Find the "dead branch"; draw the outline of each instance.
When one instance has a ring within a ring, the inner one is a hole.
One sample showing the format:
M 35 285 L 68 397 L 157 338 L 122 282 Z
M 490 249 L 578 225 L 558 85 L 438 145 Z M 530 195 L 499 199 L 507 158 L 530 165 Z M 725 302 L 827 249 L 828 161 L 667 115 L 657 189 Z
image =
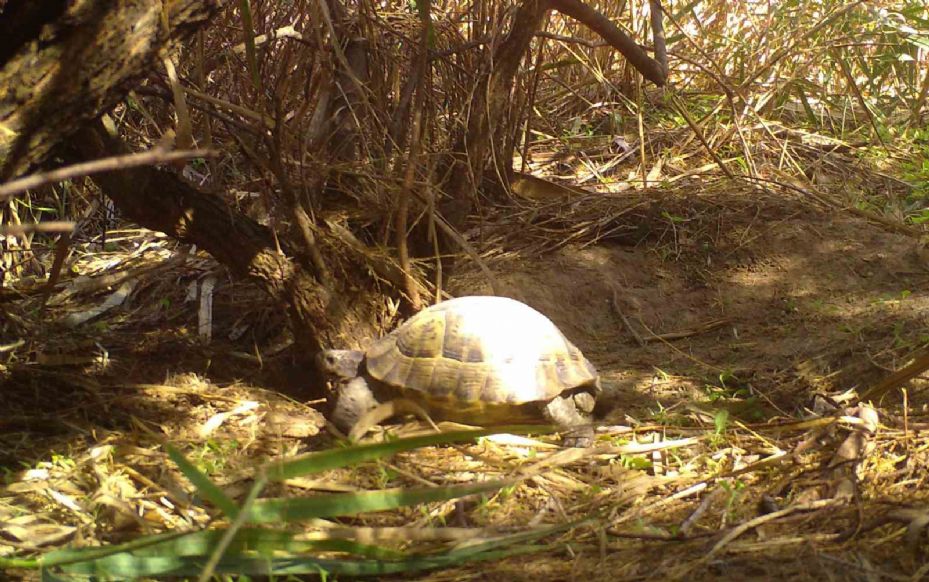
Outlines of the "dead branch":
M 663 12 L 660 0 L 649 0 L 651 24 L 653 33 L 655 56 L 655 60 L 661 68 L 664 78 L 667 78 L 669 71 L 667 55 L 667 50 L 662 18 Z
M 879 399 L 888 392 L 902 386 L 907 382 L 929 369 L 929 352 L 925 352 L 917 357 L 913 362 L 882 379 L 881 381 L 864 392 L 859 399 L 862 402 Z
M 0 224 L 0 234 L 11 236 L 18 236 L 29 233 L 40 232 L 71 233 L 75 227 L 75 223 L 71 221 L 47 221 L 47 222 L 28 224 L 20 224 L 4 225 Z
M 421 19 L 419 53 L 415 61 L 413 76 L 416 80 L 415 89 L 415 105 L 410 135 L 411 143 L 404 170 L 402 187 L 397 199 L 395 219 L 395 233 L 398 258 L 404 281 L 404 286 L 412 311 L 419 311 L 423 306 L 416 282 L 412 276 L 408 240 L 407 226 L 409 215 L 409 204 L 414 181 L 420 160 L 423 132 L 423 110 L 426 102 L 425 93 L 427 82 L 429 33 L 431 29 L 429 4 L 420 6 L 420 15 Z
M 659 86 L 663 86 L 667 80 L 666 67 L 651 57 L 630 37 L 618 27 L 608 18 L 598 11 L 579 0 L 551 0 L 551 6 L 558 11 L 577 20 L 588 27 L 599 35 L 628 59 L 629 63 L 647 79 Z M 660 10 L 658 17 L 660 22 Z
M 8 57 L 0 73 L 0 87 L 35 87 L 34 91 L 8 90 L 0 94 L 0 124 L 5 128 L 0 134 L 0 179 L 9 179 L 42 162 L 54 147 L 85 124 L 123 99 L 138 79 L 150 71 L 164 49 L 169 49 L 207 22 L 221 5 L 217 0 L 182 0 L 166 4 L 137 0 L 114 3 L 106 0 L 82 0 L 69 3 L 61 14 L 51 15 L 38 9 L 31 15 L 34 21 L 30 23 L 14 15 L 4 14 L 0 30 L 8 32 L 20 27 L 17 37 L 32 26 L 40 28 L 41 42 L 3 43 Z
M 289 307 L 295 334 L 302 347 L 312 353 L 332 343 L 337 300 L 332 292 L 319 283 L 319 278 L 277 251 L 278 246 L 270 230 L 244 215 L 232 210 L 217 196 L 196 189 L 170 172 L 145 166 L 132 168 L 123 168 L 99 174 L 95 179 L 104 194 L 111 198 L 127 216 L 141 225 L 167 234 L 181 241 L 198 245 L 239 276 L 251 278 L 273 297 Z M 100 123 L 77 133 L 75 144 L 83 158 L 123 154 L 126 148 L 118 139 L 107 134 Z

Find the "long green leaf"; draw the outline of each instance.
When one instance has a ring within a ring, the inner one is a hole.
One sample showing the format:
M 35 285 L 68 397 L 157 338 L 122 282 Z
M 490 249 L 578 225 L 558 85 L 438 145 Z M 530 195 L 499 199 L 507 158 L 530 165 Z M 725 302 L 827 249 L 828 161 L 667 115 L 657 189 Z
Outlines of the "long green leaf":
M 302 550 L 309 549 L 335 551 L 347 550 L 356 553 L 365 546 L 339 540 L 327 540 L 327 542 L 345 542 L 346 546 L 319 544 L 294 540 L 292 534 L 278 530 L 256 529 L 241 530 L 215 569 L 215 573 L 234 573 L 251 575 L 312 574 L 326 573 L 344 576 L 367 576 L 405 573 L 495 559 L 545 550 L 553 546 L 529 544 L 537 539 L 578 526 L 590 519 L 586 519 L 501 537 L 434 555 L 405 557 L 397 551 L 391 554 L 402 559 L 353 560 L 321 559 L 306 555 Z M 68 551 L 71 562 L 59 564 L 58 568 L 42 570 L 46 580 L 62 580 L 54 576 L 58 570 L 67 575 L 92 576 L 102 580 L 112 580 L 150 576 L 193 576 L 199 573 L 224 531 L 219 530 L 187 534 L 181 539 L 164 539 L 165 535 L 148 537 L 158 545 L 147 544 L 133 552 L 126 551 L 101 557 L 95 548 Z M 83 553 L 87 559 L 74 562 Z M 281 556 L 286 551 L 292 555 Z
M 341 449 L 333 449 L 312 453 L 289 460 L 272 462 L 265 466 L 265 474 L 270 481 L 279 481 L 299 476 L 312 474 L 393 455 L 397 453 L 423 447 L 472 440 L 485 436 L 501 433 L 526 434 L 534 433 L 541 434 L 552 432 L 555 428 L 542 425 L 516 425 L 497 427 L 490 429 L 459 431 L 432 434 L 367 445 L 354 446 Z
M 40 578 L 41 582 L 68 582 L 68 580 L 64 578 L 58 576 L 49 570 L 45 569 L 41 571 L 41 576 Z
M 167 451 L 169 456 L 178 466 L 181 471 L 196 488 L 203 497 L 222 510 L 228 518 L 233 519 L 238 515 L 239 510 L 235 503 L 215 484 L 192 463 L 178 450 L 171 445 L 167 445 Z
M 139 550 L 146 547 L 164 543 L 194 535 L 200 532 L 169 532 L 142 537 L 122 544 L 99 547 L 54 550 L 43 555 L 39 560 L 38 566 L 54 566 L 100 558 L 121 553 Z
M 238 531 L 226 551 L 228 555 L 233 555 L 246 553 L 271 556 L 275 553 L 286 552 L 292 554 L 303 554 L 316 551 L 339 552 L 363 557 L 394 560 L 404 558 L 405 554 L 391 549 L 359 543 L 349 540 L 337 539 L 295 540 L 295 533 L 282 530 L 259 528 L 246 528 Z M 166 555 L 186 557 L 210 555 L 225 532 L 224 528 L 195 532 L 184 537 L 145 547 L 132 553 L 138 556 L 152 556 Z
M 506 550 L 489 551 L 465 556 L 454 554 L 420 557 L 400 561 L 350 560 L 319 559 L 307 557 L 248 558 L 228 556 L 221 559 L 214 572 L 247 575 L 328 574 L 347 577 L 398 574 L 458 565 L 468 562 L 491 560 L 546 550 L 550 546 L 538 545 L 512 547 Z M 99 580 L 124 580 L 128 578 L 178 576 L 192 576 L 198 574 L 207 557 L 141 557 L 128 554 L 120 554 L 95 561 L 68 565 L 61 569 L 67 574 L 94 577 Z
M 452 499 L 464 496 L 496 490 L 508 484 L 504 481 L 493 481 L 483 483 L 443 487 L 421 488 L 400 488 L 366 492 L 312 496 L 312 497 L 269 499 L 257 501 L 253 506 L 248 517 L 251 523 L 273 523 L 288 522 L 327 517 L 344 516 L 367 512 L 388 510 L 403 506 Z

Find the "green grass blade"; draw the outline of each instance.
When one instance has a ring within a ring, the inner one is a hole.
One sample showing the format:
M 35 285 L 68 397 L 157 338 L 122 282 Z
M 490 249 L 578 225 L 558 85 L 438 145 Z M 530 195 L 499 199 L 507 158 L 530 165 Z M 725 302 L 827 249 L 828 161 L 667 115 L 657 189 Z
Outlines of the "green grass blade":
M 400 574 L 459 565 L 470 562 L 500 559 L 511 556 L 547 550 L 547 545 L 513 547 L 505 550 L 490 551 L 466 556 L 440 555 L 396 561 L 319 559 L 303 556 L 266 558 L 226 556 L 216 565 L 215 574 L 257 575 L 324 574 L 349 577 Z M 170 556 L 148 557 L 120 554 L 89 562 L 71 564 L 61 569 L 66 575 L 91 576 L 98 580 L 121 580 L 145 577 L 190 576 L 198 575 L 207 557 L 174 557 Z
M 97 576 L 103 579 L 122 579 L 129 577 L 164 575 L 194 575 L 199 573 L 226 530 L 210 530 L 170 536 L 162 534 L 147 537 L 128 544 L 106 548 L 87 548 L 50 552 L 41 561 L 43 576 L 50 579 L 54 578 L 53 569 L 72 575 Z M 305 565 L 318 561 L 305 556 L 311 552 L 339 552 L 380 561 L 404 559 L 405 554 L 391 549 L 362 544 L 349 540 L 294 540 L 294 533 L 265 529 L 245 529 L 238 532 L 220 563 L 224 567 L 219 571 L 235 572 L 246 566 L 249 572 L 262 574 L 267 572 L 267 565 L 275 554 L 279 557 L 280 553 L 301 554 Z M 318 572 L 316 566 L 301 572 Z
M 528 434 L 542 434 L 555 431 L 553 427 L 542 425 L 516 425 L 496 427 L 491 429 L 456 431 L 426 435 L 367 445 L 361 445 L 338 449 L 333 449 L 311 453 L 289 460 L 272 462 L 265 466 L 265 472 L 269 480 L 276 481 L 312 474 L 393 455 L 397 453 L 424 447 L 471 440 L 499 433 Z
M 91 560 L 121 553 L 139 550 L 151 546 L 173 541 L 193 535 L 199 532 L 169 532 L 142 537 L 122 544 L 100 547 L 55 550 L 42 555 L 38 565 L 42 567 L 56 566 L 74 562 Z
M 167 445 L 167 452 L 170 457 L 178 466 L 181 471 L 196 488 L 202 497 L 220 509 L 230 519 L 234 519 L 238 514 L 239 510 L 235 503 L 216 485 L 178 450 L 171 445 Z
M 456 566 L 478 561 L 493 560 L 550 549 L 554 546 L 527 543 L 578 526 L 587 519 L 507 536 L 433 555 L 404 557 L 402 553 L 343 540 L 300 541 L 294 539 L 294 534 L 280 530 L 251 528 L 239 531 L 214 570 L 217 574 L 230 573 L 244 575 L 328 574 L 340 576 L 368 576 L 410 573 L 424 570 Z M 197 532 L 171 538 L 164 535 L 147 537 L 147 545 L 138 540 L 132 544 L 134 551 L 122 551 L 101 556 L 98 547 L 67 551 L 69 562 L 59 562 L 54 572 L 43 568 L 43 577 L 51 581 L 63 579 L 58 575 L 73 576 L 93 576 L 101 580 L 119 580 L 142 577 L 193 576 L 198 575 L 224 532 L 220 530 Z M 345 559 L 320 559 L 306 554 L 312 551 L 336 551 L 377 558 L 357 560 Z M 46 566 L 53 565 L 51 560 L 43 560 Z M 86 559 L 80 560 L 82 553 Z
M 248 518 L 253 523 L 272 523 L 289 522 L 317 518 L 354 515 L 359 513 L 388 510 L 403 506 L 451 499 L 496 490 L 508 484 L 504 481 L 493 481 L 484 483 L 430 488 L 400 488 L 357 493 L 337 494 L 298 498 L 269 499 L 257 501 L 252 508 Z
M 359 543 L 350 540 L 338 539 L 296 540 L 294 533 L 282 530 L 259 528 L 247 528 L 238 531 L 227 549 L 227 553 L 231 555 L 248 553 L 271 556 L 275 553 L 284 552 L 292 554 L 303 554 L 315 551 L 339 552 L 362 557 L 381 559 L 402 559 L 406 554 L 391 549 Z M 185 557 L 210 555 L 225 532 L 225 528 L 195 532 L 184 537 L 145 547 L 132 553 L 138 556 L 156 556 L 164 554 Z
M 69 579 L 67 579 L 60 577 L 46 569 L 41 570 L 40 578 L 41 582 L 69 582 Z

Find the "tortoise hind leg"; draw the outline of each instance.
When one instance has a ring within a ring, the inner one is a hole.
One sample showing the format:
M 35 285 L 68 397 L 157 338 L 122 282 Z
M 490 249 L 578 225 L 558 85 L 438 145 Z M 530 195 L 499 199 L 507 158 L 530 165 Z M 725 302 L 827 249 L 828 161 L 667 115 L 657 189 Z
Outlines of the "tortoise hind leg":
M 378 406 L 379 402 L 364 377 L 356 377 L 350 381 L 339 385 L 332 396 L 330 418 L 333 424 L 341 431 L 347 435 L 362 415 Z
M 563 394 L 555 398 L 544 406 L 544 415 L 548 421 L 564 428 L 563 432 L 562 445 L 566 447 L 578 447 L 582 448 L 592 446 L 594 439 L 594 430 L 591 424 L 592 420 L 591 414 L 594 406 L 594 396 L 585 390 L 571 394 Z

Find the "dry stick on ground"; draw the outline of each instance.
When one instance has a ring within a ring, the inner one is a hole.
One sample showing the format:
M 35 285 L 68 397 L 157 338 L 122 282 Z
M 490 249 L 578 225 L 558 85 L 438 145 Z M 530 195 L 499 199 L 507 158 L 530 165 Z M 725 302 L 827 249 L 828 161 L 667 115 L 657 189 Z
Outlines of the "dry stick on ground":
M 926 351 L 916 358 L 913 362 L 890 375 L 886 377 L 877 384 L 865 391 L 858 400 L 862 402 L 879 399 L 888 392 L 903 385 L 910 380 L 916 377 L 929 369 L 929 351 Z
M 17 236 L 33 232 L 60 232 L 61 236 L 56 244 L 54 260 L 47 282 L 42 291 L 42 308 L 51 292 L 57 284 L 60 276 L 60 272 L 66 257 L 75 223 L 70 221 L 49 221 L 41 223 L 33 224 L 0 225 L 0 234 Z
M 632 335 L 636 343 L 641 347 L 645 347 L 647 345 L 639 333 L 635 330 L 621 308 L 619 301 L 619 288 L 614 287 L 612 291 L 612 306 L 617 315 L 618 315 L 627 331 Z
M 824 499 L 806 503 L 802 503 L 777 511 L 756 517 L 733 528 L 715 544 L 711 550 L 698 562 L 701 563 L 706 563 L 710 561 L 718 554 L 732 541 L 746 532 L 763 524 L 800 511 L 810 511 L 842 505 L 843 503 L 833 499 Z
M 678 348 L 668 341 L 654 333 L 640 318 L 639 320 L 641 325 L 645 328 L 649 335 L 643 338 L 646 342 L 651 338 L 661 342 L 670 348 L 675 352 L 701 366 L 709 370 L 721 373 L 725 371 L 723 369 L 703 361 L 692 355 L 685 352 Z
M 699 325 L 694 329 L 676 332 L 672 332 L 661 334 L 656 334 L 643 338 L 643 342 L 655 342 L 681 339 L 702 334 L 723 326 L 731 322 L 728 318 L 709 321 Z
M 151 276 L 157 273 L 179 266 L 185 262 L 188 256 L 188 252 L 186 249 L 157 264 L 143 264 L 122 270 L 107 269 L 104 273 L 93 277 L 85 276 L 78 277 L 70 282 L 68 287 L 53 299 L 53 304 L 57 304 L 79 294 L 89 295 L 108 288 L 121 286 L 128 281 L 143 276 Z
M 62 268 L 70 246 L 73 229 L 73 224 L 72 229 L 62 232 L 61 236 L 56 244 L 53 263 L 50 271 L 48 280 L 42 292 L 41 308 L 44 310 L 47 301 L 59 280 Z
M 720 498 L 727 492 L 723 487 L 717 487 L 707 494 L 694 510 L 683 521 L 678 529 L 678 535 L 685 538 L 688 537 L 690 531 L 715 501 Z
M 76 223 L 69 221 L 48 221 L 39 223 L 29 224 L 0 225 L 0 235 L 15 236 L 36 232 L 47 232 L 72 233 Z
M 907 528 L 906 540 L 908 544 L 915 547 L 919 540 L 919 536 L 929 524 L 929 512 L 924 508 L 901 508 L 889 512 L 874 519 L 865 524 L 855 524 L 839 534 L 835 541 L 844 542 L 856 536 L 891 523 L 906 524 Z M 920 580 L 922 577 L 913 577 L 912 580 Z
M 632 519 L 637 519 L 644 515 L 657 514 L 657 510 L 676 501 L 699 493 L 705 490 L 708 486 L 708 481 L 701 481 L 650 503 L 628 509 L 624 515 L 610 517 L 609 520 L 612 525 L 626 522 Z

